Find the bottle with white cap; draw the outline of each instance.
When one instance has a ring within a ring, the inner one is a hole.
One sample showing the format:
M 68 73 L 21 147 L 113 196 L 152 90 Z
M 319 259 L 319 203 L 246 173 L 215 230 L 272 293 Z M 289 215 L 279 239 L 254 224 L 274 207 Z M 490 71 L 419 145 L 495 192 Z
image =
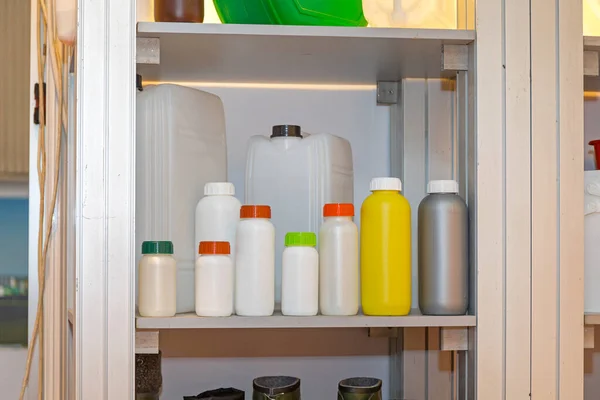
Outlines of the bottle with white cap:
M 411 214 L 409 202 L 400 193 L 403 187 L 399 178 L 373 178 L 369 187 L 372 193 L 362 204 L 361 211 L 360 245 L 361 251 L 361 297 L 364 315 L 378 315 L 400 316 L 409 314 L 411 307 Z
M 240 219 L 240 213 L 241 203 L 235 196 L 235 188 L 233 184 L 229 182 L 211 182 L 204 185 L 204 196 L 198 203 L 196 207 L 195 220 L 195 247 L 197 251 L 200 242 L 207 241 L 222 241 L 230 243 L 231 253 L 231 258 L 235 266 L 235 243 L 237 227 Z
M 466 313 L 468 305 L 468 211 L 466 203 L 458 194 L 458 182 L 451 180 L 435 180 L 429 182 L 427 189 L 428 195 L 421 201 L 418 211 L 418 267 L 419 289 L 419 307 L 422 313 L 428 315 L 460 315 Z

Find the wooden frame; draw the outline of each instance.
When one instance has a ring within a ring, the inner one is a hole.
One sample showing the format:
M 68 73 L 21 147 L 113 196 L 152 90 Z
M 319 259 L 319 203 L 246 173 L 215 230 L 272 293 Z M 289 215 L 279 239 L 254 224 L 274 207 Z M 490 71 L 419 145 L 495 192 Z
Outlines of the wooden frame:
M 76 276 L 77 282 L 76 311 L 76 399 L 133 399 L 134 393 L 135 304 L 134 292 L 135 140 L 135 0 L 79 0 L 79 20 L 77 42 L 77 145 Z

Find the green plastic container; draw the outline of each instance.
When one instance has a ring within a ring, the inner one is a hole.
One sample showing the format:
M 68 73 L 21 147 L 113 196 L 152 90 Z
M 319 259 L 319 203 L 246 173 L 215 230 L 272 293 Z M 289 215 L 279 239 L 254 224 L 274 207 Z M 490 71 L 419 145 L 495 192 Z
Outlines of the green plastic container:
M 288 25 L 338 26 L 367 26 L 367 21 L 363 15 L 362 0 L 263 0 L 266 4 L 268 3 L 273 10 L 279 24 Z
M 233 24 L 279 24 L 270 4 L 265 0 L 214 0 L 214 4 L 218 15 L 222 23 Z

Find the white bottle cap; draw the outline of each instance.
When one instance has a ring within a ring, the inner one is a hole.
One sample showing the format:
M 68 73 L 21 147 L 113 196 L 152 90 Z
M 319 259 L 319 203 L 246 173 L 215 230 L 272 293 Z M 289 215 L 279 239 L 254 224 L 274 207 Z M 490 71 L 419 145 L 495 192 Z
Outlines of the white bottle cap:
M 387 177 L 379 177 L 377 178 L 373 178 L 370 183 L 370 191 L 382 191 L 386 190 L 391 191 L 402 191 L 402 184 L 401 180 L 397 178 Z
M 233 184 L 229 182 L 210 182 L 205 184 L 204 189 L 204 196 L 213 195 L 231 195 L 231 196 L 235 195 L 235 189 Z
M 427 188 L 427 193 L 431 194 L 434 193 L 458 193 L 459 189 L 458 182 L 454 180 L 433 180 L 428 183 Z

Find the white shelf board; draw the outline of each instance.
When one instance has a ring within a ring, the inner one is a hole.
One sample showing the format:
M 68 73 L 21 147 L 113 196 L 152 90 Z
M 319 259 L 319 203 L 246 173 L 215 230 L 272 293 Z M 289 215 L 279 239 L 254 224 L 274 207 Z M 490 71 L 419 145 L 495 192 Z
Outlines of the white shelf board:
M 441 52 L 443 44 L 467 44 L 475 40 L 475 32 L 471 30 L 451 30 L 301 26 L 169 23 L 139 22 L 138 27 L 138 37 L 160 39 L 160 65 L 138 64 L 138 71 L 146 81 L 181 82 L 295 83 L 314 84 L 373 84 L 379 80 L 398 80 L 402 78 L 418 78 L 450 76 L 454 73 L 441 71 Z
M 467 327 L 476 325 L 476 317 L 468 315 L 454 316 L 423 316 L 417 310 L 413 310 L 409 316 L 397 317 L 377 317 L 360 315 L 352 316 L 320 316 L 302 317 L 284 316 L 279 312 L 272 316 L 264 317 L 247 317 L 235 316 L 218 318 L 198 317 L 193 313 L 179 314 L 174 317 L 159 318 L 141 317 L 136 317 L 136 328 L 141 329 L 262 329 L 268 328 L 273 329 L 324 328 L 357 328 L 394 327 Z
M 596 313 L 586 312 L 584 315 L 584 324 L 587 325 L 600 325 L 600 313 Z

